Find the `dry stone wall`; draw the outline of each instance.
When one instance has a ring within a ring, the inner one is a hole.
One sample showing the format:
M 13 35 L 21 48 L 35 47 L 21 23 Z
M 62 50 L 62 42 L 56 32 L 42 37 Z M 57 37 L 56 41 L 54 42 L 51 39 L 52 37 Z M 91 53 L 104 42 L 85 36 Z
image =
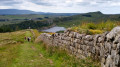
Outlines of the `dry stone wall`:
M 85 58 L 90 56 L 91 57 L 94 59 L 99 59 L 101 63 L 101 67 L 120 67 L 120 27 L 115 27 L 112 31 L 108 32 L 102 34 L 92 35 L 79 34 L 79 33 L 68 30 L 67 30 L 63 33 L 57 33 L 53 35 L 50 35 L 45 33 L 41 34 L 38 38 L 42 40 L 42 41 L 48 45 L 55 46 L 57 46 L 61 48 L 65 48 L 67 50 L 72 54 L 79 58 Z

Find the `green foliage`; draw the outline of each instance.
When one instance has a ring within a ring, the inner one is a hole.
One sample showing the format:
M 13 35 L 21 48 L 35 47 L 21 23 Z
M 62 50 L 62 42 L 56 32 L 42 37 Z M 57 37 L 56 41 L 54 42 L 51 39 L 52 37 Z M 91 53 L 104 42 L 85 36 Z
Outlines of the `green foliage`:
M 45 15 L 41 15 L 33 14 L 24 14 L 20 15 L 0 15 L 0 26 L 5 25 L 14 24 L 22 22 L 27 20 L 31 20 L 31 19 L 35 21 L 41 20 L 45 18 L 43 17 L 49 17 L 49 16 Z M 1 21 L 1 20 L 5 20 L 6 21 Z M 50 18 L 51 17 L 53 16 L 50 16 Z M 40 18 L 42 19 L 39 19 Z
M 55 33 L 64 33 L 64 31 L 58 31 Z
M 32 21 L 26 21 L 16 24 L 4 25 L 0 27 L 1 31 L 0 29 L 0 32 L 9 32 L 19 30 L 25 29 L 29 29 L 29 27 L 32 29 L 38 29 L 44 27 L 46 27 L 52 25 L 52 23 L 48 23 L 47 20 L 36 21 L 30 20 Z
M 107 20 L 104 24 L 104 22 L 97 24 L 97 29 L 109 31 L 115 27 L 115 26 L 119 26 L 120 24 L 119 25 L 120 22 L 117 22 L 108 20 L 108 22 Z
M 98 23 L 82 23 L 82 24 L 77 26 L 71 27 L 71 31 L 72 30 L 76 32 L 87 34 L 100 34 L 106 31 L 110 31 L 111 30 L 115 27 L 120 25 L 120 22 L 114 22 L 109 20 L 109 21 Z
M 68 17 L 62 17 L 55 19 L 54 20 L 54 21 L 58 26 L 62 26 L 67 28 L 80 25 L 83 23 L 92 23 L 90 22 L 94 23 L 98 23 L 103 22 L 103 23 L 108 21 L 113 22 L 119 22 L 120 20 L 120 15 L 107 15 L 103 14 L 100 12 L 92 12 L 88 13 L 77 15 L 72 16 Z M 96 28 L 94 27 L 93 26 L 95 24 L 91 24 L 90 26 L 89 24 L 90 28 L 93 27 L 91 28 Z M 92 26 L 91 26 L 91 25 L 92 25 Z

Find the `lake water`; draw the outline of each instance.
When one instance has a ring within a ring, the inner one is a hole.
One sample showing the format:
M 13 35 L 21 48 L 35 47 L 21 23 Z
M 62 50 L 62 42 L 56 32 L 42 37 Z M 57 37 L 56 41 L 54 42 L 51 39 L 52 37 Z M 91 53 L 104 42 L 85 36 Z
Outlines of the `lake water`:
M 49 32 L 53 32 L 62 31 L 67 30 L 63 27 L 60 27 L 57 26 L 44 30 L 41 31 Z

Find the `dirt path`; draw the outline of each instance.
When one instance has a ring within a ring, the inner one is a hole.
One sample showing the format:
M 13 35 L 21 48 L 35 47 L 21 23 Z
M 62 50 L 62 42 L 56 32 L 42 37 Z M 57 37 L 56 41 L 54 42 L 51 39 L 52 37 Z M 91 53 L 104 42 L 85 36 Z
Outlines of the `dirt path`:
M 25 41 L 25 43 L 21 44 L 20 47 L 19 52 L 19 56 L 15 59 L 15 63 L 14 63 L 10 66 L 15 67 L 49 67 L 47 66 L 51 67 L 50 63 L 49 62 L 46 58 L 40 56 L 41 52 L 40 54 L 41 51 L 37 48 L 36 49 L 36 44 L 32 43 L 34 42 L 29 42 Z M 25 35 L 28 36 L 26 37 L 32 36 L 31 32 L 27 31 Z

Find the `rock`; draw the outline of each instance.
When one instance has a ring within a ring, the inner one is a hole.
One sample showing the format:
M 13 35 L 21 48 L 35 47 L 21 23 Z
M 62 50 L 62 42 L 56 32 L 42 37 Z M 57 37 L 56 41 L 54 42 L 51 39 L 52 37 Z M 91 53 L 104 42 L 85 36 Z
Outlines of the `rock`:
M 118 43 L 117 46 L 117 50 L 120 51 L 120 43 Z
M 101 62 L 101 67 L 105 67 L 106 66 L 102 63 Z
M 92 46 L 94 45 L 94 41 L 90 41 L 87 45 Z
M 117 44 L 113 44 L 112 47 L 115 51 L 115 48 L 116 50 Z
M 100 44 L 100 57 L 104 57 L 105 52 L 104 48 L 102 44 Z
M 111 55 L 107 55 L 109 56 L 107 57 L 105 67 L 112 67 L 112 62 Z
M 111 40 L 115 38 L 113 37 L 116 37 L 119 33 L 120 35 L 120 27 L 119 26 L 114 28 L 106 35 L 107 39 L 107 40 Z
M 70 32 L 69 36 L 72 38 L 74 37 L 74 32 Z
M 116 44 L 120 43 L 120 35 L 116 36 L 115 41 L 114 39 L 113 43 Z
M 88 53 L 87 56 L 90 57 L 91 55 L 91 53 Z
M 85 45 L 89 45 L 89 41 L 85 40 L 84 43 Z
M 77 39 L 82 39 L 82 35 L 83 37 L 84 35 L 77 33 L 76 36 Z
M 89 35 L 86 35 L 85 38 L 86 40 L 91 41 L 93 40 L 93 36 Z
M 89 51 L 90 47 L 89 49 L 89 46 L 86 46 L 86 50 Z
M 82 50 L 78 49 L 78 53 L 82 54 Z
M 120 55 L 116 55 L 114 62 L 115 62 L 115 66 L 119 66 L 120 62 Z
M 95 53 L 95 47 L 93 47 L 92 52 L 94 55 Z
M 73 50 L 73 48 L 74 47 L 70 46 L 70 50 Z
M 75 44 L 75 48 L 78 49 L 78 45 L 80 44 L 76 43 Z
M 66 40 L 71 41 L 71 37 L 65 37 L 67 38 L 63 38 Z
M 80 49 L 80 44 L 78 44 L 78 49 Z
M 105 58 L 102 58 L 101 61 L 101 63 L 105 64 Z
M 79 43 L 80 43 L 80 40 L 79 39 L 75 39 L 74 42 Z
M 115 57 L 117 53 L 117 51 L 115 50 L 111 50 L 111 58 L 115 58 Z
M 85 50 L 86 46 L 87 45 L 81 45 L 82 50 Z
M 99 37 L 98 40 L 99 43 L 101 43 L 105 40 L 101 37 Z
M 109 52 L 110 53 L 112 45 L 111 43 L 105 43 L 106 52 Z
M 76 38 L 77 34 L 77 32 L 73 32 L 73 37 Z
M 101 36 L 97 34 L 97 35 L 94 36 L 94 46 L 95 46 L 98 40 L 98 36 L 99 37 Z
M 68 29 L 63 32 L 66 33 L 70 32 L 70 30 Z

